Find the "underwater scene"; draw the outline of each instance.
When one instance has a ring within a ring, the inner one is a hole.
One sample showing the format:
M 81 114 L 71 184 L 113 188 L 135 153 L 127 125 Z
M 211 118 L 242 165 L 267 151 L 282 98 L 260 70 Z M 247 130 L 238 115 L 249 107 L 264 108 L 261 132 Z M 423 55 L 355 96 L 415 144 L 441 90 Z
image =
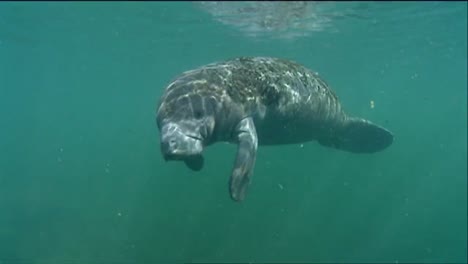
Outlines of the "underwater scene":
M 261 263 L 467 263 L 467 2 L 367 2 L 293 1 L 225 2 L 221 1 L 179 2 L 85 2 L 41 2 L 4 1 L 0 3 L 0 264 L 32 264 Z

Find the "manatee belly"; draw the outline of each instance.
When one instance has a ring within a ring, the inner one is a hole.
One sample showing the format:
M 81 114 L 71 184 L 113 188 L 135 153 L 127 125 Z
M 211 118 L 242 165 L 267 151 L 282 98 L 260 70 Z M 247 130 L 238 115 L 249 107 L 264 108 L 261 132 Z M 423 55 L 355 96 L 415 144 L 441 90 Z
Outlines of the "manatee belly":
M 310 113 L 311 109 L 303 109 L 306 113 L 297 113 L 297 115 L 284 115 L 277 113 L 267 115 L 263 118 L 258 117 L 254 117 L 254 121 L 257 132 L 259 145 L 272 145 L 297 144 L 317 140 L 331 134 L 340 128 L 340 119 L 337 119 L 336 116 L 327 119 L 324 115 L 318 117 L 312 113 Z

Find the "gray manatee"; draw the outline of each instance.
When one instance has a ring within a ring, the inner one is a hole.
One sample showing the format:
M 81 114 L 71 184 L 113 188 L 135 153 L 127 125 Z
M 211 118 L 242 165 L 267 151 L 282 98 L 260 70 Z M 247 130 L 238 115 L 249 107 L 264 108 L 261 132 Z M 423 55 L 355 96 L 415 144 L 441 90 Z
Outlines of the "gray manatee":
M 373 153 L 383 150 L 393 143 L 393 134 L 387 130 L 362 118 L 348 116 L 341 107 L 338 98 L 325 81 L 312 71 L 292 61 L 277 58 L 263 57 L 242 57 L 210 64 L 183 73 L 168 85 L 157 107 L 157 124 L 160 131 L 160 144 L 162 154 L 165 160 L 181 160 L 192 170 L 199 171 L 203 166 L 202 150 L 215 142 L 230 142 L 238 145 L 236 158 L 229 182 L 230 197 L 236 201 L 242 201 L 245 197 L 254 167 L 258 145 L 275 145 L 303 143 L 315 140 L 324 146 L 355 153 Z

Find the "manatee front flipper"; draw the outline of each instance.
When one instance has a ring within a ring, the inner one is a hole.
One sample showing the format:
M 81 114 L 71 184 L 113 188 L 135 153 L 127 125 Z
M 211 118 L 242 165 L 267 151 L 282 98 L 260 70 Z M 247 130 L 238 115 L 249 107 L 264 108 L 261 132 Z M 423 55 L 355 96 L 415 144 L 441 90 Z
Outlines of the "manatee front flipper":
M 342 128 L 331 131 L 330 136 L 317 140 L 322 145 L 356 153 L 371 153 L 380 151 L 391 145 L 393 141 L 393 134 L 384 128 L 374 124 L 366 120 L 358 118 L 349 118 L 346 123 Z
M 256 158 L 256 154 L 258 142 L 257 135 L 253 120 L 249 117 L 240 121 L 236 128 L 235 135 L 238 145 L 237 154 L 234 166 L 229 183 L 230 197 L 236 201 L 242 201 L 245 197 L 247 188 L 250 182 L 250 178 L 252 174 Z

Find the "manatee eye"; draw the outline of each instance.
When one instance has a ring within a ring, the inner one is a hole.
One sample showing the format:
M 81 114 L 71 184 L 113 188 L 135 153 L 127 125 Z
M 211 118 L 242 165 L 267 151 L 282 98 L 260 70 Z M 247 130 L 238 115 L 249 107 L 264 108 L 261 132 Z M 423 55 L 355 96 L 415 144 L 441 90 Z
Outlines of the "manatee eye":
M 203 114 L 201 111 L 198 110 L 194 112 L 194 117 L 197 119 L 201 119 Z

